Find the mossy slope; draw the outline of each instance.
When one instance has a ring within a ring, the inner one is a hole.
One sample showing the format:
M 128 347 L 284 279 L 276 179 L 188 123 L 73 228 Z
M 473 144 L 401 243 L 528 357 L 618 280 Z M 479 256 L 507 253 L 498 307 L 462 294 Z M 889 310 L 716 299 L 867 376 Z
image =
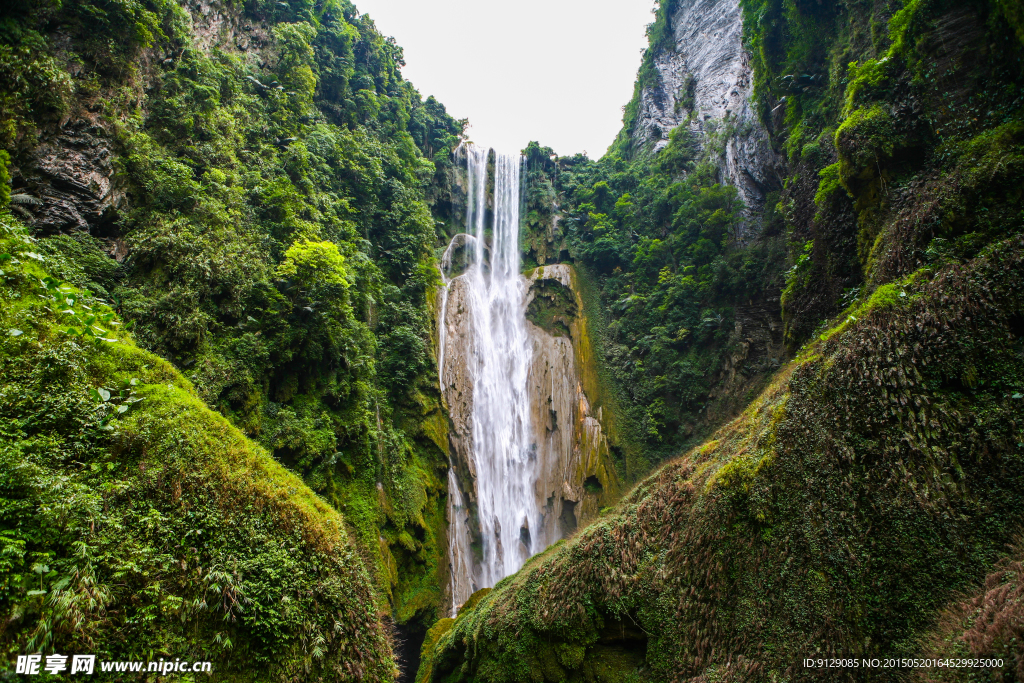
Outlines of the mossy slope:
M 139 346 L 168 360 L 190 381 L 199 396 L 343 513 L 394 619 L 425 629 L 439 614 L 445 550 L 446 441 L 438 436 L 446 419 L 438 390 L 430 335 L 436 229 L 448 216 L 443 184 L 462 128 L 433 97 L 424 99 L 401 74 L 402 50 L 348 0 L 199 0 L 75 0 L 59 3 L 11 0 L 0 18 L 0 177 L 31 202 L 11 206 L 31 229 L 53 275 L 95 292 L 117 309 Z
M 919 653 L 918 638 L 950 597 L 983 577 L 1024 522 L 1023 365 L 1019 362 L 1024 331 L 1024 241 L 1011 237 L 972 261 L 909 279 L 894 301 L 860 310 L 859 319 L 806 349 L 737 420 L 720 430 L 715 438 L 647 478 L 607 517 L 545 553 L 499 585 L 439 639 L 428 659 L 434 681 L 612 680 L 893 680 L 900 674 L 804 670 L 799 658 L 812 655 L 892 656 Z
M 389 638 L 379 615 L 383 603 L 347 534 L 345 519 L 230 423 L 204 405 L 189 382 L 168 363 L 136 347 L 128 335 L 114 333 L 118 320 L 106 306 L 74 287 L 47 278 L 44 259 L 8 216 L 2 216 L 0 291 L 0 487 L 0 643 L 6 668 L 18 653 L 94 653 L 101 659 L 168 659 L 212 660 L 215 674 L 224 680 L 393 680 L 396 673 Z

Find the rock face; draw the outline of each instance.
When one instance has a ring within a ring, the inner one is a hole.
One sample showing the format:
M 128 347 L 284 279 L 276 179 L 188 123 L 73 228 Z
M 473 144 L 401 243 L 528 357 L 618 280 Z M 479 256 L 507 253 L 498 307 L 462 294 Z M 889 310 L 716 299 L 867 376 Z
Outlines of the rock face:
M 582 302 L 571 265 L 560 264 L 536 268 L 526 275 L 529 286 L 527 297 L 527 327 L 533 350 L 528 386 L 531 399 L 532 426 L 537 457 L 540 463 L 539 476 L 535 486 L 538 502 L 545 511 L 545 538 L 563 538 L 596 517 L 601 507 L 611 503 L 618 488 L 617 477 L 612 465 L 608 436 L 602 422 L 605 412 L 602 406 L 594 406 L 588 393 L 594 394 L 596 389 L 585 385 L 594 383 L 596 371 L 585 320 L 580 314 Z
M 727 135 L 719 162 L 722 179 L 738 188 L 750 214 L 763 208 L 766 194 L 778 184 L 776 169 L 778 160 L 771 147 L 767 133 L 752 107 L 753 76 L 749 58 L 742 45 L 742 16 L 738 0 L 679 0 L 670 20 L 674 43 L 672 49 L 659 51 L 653 58 L 658 77 L 657 83 L 642 90 L 640 94 L 638 116 L 632 135 L 634 147 L 650 147 L 657 152 L 667 144 L 670 131 L 680 125 L 686 124 L 705 145 L 713 133 Z
M 538 509 L 542 511 L 542 528 L 527 530 L 531 537 L 541 542 L 532 548 L 535 553 L 593 519 L 617 498 L 620 486 L 611 458 L 611 448 L 608 436 L 613 414 L 598 403 L 597 370 L 572 266 L 562 264 L 534 269 L 525 275 L 527 315 L 526 326 L 532 353 L 526 386 L 530 401 L 531 450 L 537 462 L 534 492 Z M 455 277 L 439 297 L 439 353 L 441 388 L 450 417 L 449 452 L 463 502 L 469 514 L 458 511 L 474 546 L 480 542 L 480 523 L 477 513 L 477 469 L 473 452 L 473 360 L 472 309 L 468 301 L 470 282 L 464 277 Z
M 473 449 L 472 414 L 473 377 L 471 373 L 470 362 L 474 355 L 473 335 L 467 333 L 471 324 L 471 312 L 466 300 L 468 283 L 465 278 L 457 277 L 448 286 L 447 295 L 442 291 L 440 323 L 444 328 L 441 335 L 439 353 L 442 391 L 449 413 L 450 420 L 449 435 L 449 450 L 451 459 L 463 488 L 463 498 L 471 502 L 476 498 L 476 486 L 468 484 L 476 481 L 476 468 L 472 457 Z
M 28 191 L 42 199 L 42 204 L 34 213 L 33 224 L 43 232 L 87 231 L 110 220 L 124 198 L 124 192 L 117 181 L 113 161 L 112 141 L 101 127 L 83 119 L 62 127 L 58 133 L 31 151 L 29 164 L 15 172 L 15 185 L 22 184 L 27 185 Z
M 61 232 L 84 231 L 103 237 L 117 231 L 111 227 L 125 203 L 126 190 L 113 163 L 115 156 L 122 152 L 114 135 L 104 123 L 98 107 L 81 103 L 79 108 L 58 126 L 43 130 L 39 143 L 29 150 L 12 169 L 15 189 L 37 197 L 43 204 L 27 207 L 32 216 L 26 221 L 44 234 Z M 266 48 L 273 46 L 273 38 L 267 25 L 245 19 L 231 4 L 213 0 L 198 0 L 184 4 L 196 48 L 205 52 L 217 48 L 248 53 L 246 58 L 271 63 L 278 57 Z M 171 65 L 181 54 L 157 49 L 144 49 L 134 59 L 142 82 L 148 85 L 161 65 Z M 111 240 L 111 254 L 121 261 L 126 255 L 123 240 Z

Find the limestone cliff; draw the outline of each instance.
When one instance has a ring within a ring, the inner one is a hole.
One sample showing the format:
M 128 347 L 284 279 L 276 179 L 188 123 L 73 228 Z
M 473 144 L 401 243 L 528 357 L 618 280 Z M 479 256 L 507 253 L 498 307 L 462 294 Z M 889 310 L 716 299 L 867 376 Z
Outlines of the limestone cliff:
M 571 265 L 560 264 L 536 268 L 525 276 L 530 285 L 527 296 L 528 328 L 533 350 L 529 380 L 532 420 L 537 456 L 542 464 L 541 474 L 536 484 L 536 494 L 545 511 L 546 538 L 561 538 L 595 518 L 601 507 L 612 503 L 619 484 L 612 464 L 607 426 L 613 417 L 599 402 L 594 356 L 582 311 L 582 302 Z
M 534 485 L 537 507 L 543 511 L 542 528 L 527 530 L 543 546 L 569 535 L 577 528 L 596 518 L 601 508 L 614 502 L 621 488 L 611 458 L 610 433 L 615 433 L 612 414 L 601 401 L 594 355 L 582 310 L 582 300 L 572 267 L 564 264 L 533 269 L 523 276 L 531 357 L 527 385 L 530 401 L 531 451 L 538 460 L 538 476 Z M 477 514 L 477 468 L 473 452 L 473 360 L 472 309 L 467 302 L 469 282 L 466 278 L 455 276 L 438 298 L 440 381 L 450 418 L 449 453 L 466 509 L 450 511 L 452 528 L 466 529 L 474 545 L 480 543 L 480 529 Z M 474 238 L 457 234 L 449 252 L 455 252 Z M 448 251 L 444 263 L 449 274 L 454 273 Z
M 460 482 L 466 482 L 464 492 L 466 500 L 475 500 L 475 486 L 468 485 L 476 479 L 475 465 L 472 456 L 472 397 L 473 381 L 469 362 L 473 355 L 473 336 L 466 333 L 470 326 L 470 311 L 466 303 L 467 281 L 457 276 L 440 295 L 439 304 L 441 310 L 438 317 L 441 328 L 439 358 L 441 388 L 450 418 L 449 441 L 449 451 L 452 462 L 458 473 Z
M 751 215 L 762 208 L 767 193 L 779 184 L 777 169 L 778 161 L 770 143 L 768 134 L 752 106 L 753 75 L 749 57 L 742 44 L 742 15 L 738 0 L 678 0 L 669 10 L 668 20 L 671 38 L 667 46 L 651 48 L 655 79 L 640 86 L 637 96 L 637 116 L 630 135 L 633 148 L 659 151 L 667 144 L 670 131 L 681 125 L 687 126 L 717 159 L 723 181 L 736 186 Z

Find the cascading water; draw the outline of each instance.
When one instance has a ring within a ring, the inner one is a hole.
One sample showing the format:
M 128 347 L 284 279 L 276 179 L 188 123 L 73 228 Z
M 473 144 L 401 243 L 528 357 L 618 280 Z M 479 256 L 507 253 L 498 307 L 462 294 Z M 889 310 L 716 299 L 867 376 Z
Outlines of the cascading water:
M 488 149 L 465 144 L 459 152 L 466 158 L 468 184 L 466 226 L 473 234 L 454 237 L 442 260 L 442 271 L 448 271 L 456 243 L 465 250 L 468 266 L 464 273 L 449 282 L 446 277 L 441 303 L 441 321 L 446 321 L 448 299 L 452 286 L 461 279 L 461 303 L 467 322 L 462 332 L 468 339 L 446 340 L 446 324 L 442 323 L 438 375 L 446 380 L 445 347 L 456 340 L 467 355 L 465 361 L 472 389 L 470 471 L 475 474 L 474 498 L 478 535 L 473 539 L 473 523 L 458 478 L 453 467 L 449 476 L 450 561 L 452 570 L 453 612 L 474 590 L 492 585 L 520 568 L 529 556 L 547 545 L 547 539 L 535 538 L 543 520 L 534 489 L 538 472 L 532 452 L 530 424 L 530 399 L 526 388 L 532 355 L 525 319 L 525 283 L 520 274 L 519 225 L 521 156 L 494 153 L 493 222 L 487 231 Z

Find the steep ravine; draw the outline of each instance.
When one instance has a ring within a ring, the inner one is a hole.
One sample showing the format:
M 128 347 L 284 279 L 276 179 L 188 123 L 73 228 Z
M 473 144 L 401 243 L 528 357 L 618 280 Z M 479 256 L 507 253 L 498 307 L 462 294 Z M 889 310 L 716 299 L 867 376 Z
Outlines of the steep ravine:
M 669 463 L 634 489 L 611 513 L 539 557 L 457 617 L 436 626 L 425 664 L 432 680 L 737 680 L 894 680 L 892 672 L 821 672 L 802 668 L 802 655 L 876 657 L 914 653 L 914 635 L 962 584 L 1001 555 L 1021 521 L 1024 464 L 1019 447 L 1021 409 L 1004 387 L 1022 382 L 1019 359 L 1022 263 L 1019 237 L 998 245 L 987 257 L 909 282 L 854 311 L 853 317 L 791 362 L 743 415 L 702 446 Z M 944 389 L 969 366 L 977 369 L 978 392 Z M 913 417 L 895 408 L 905 403 L 922 407 Z M 1020 650 L 1005 640 L 1008 667 Z
M 1023 670 L 1018 536 L 1024 525 L 1024 362 L 1022 317 L 1024 144 L 1024 73 L 1018 59 L 1024 42 L 1024 18 L 1012 2 L 811 3 L 763 0 L 691 3 L 663 2 L 621 135 L 605 159 L 552 158 L 546 148 L 530 145 L 529 248 L 538 263 L 572 260 L 607 313 L 597 340 L 623 396 L 645 404 L 649 443 L 687 429 L 685 400 L 667 378 L 720 377 L 699 364 L 703 347 L 740 361 L 742 347 L 722 323 L 740 322 L 743 308 L 768 311 L 777 371 L 738 417 L 657 468 L 610 510 L 429 631 L 420 681 L 916 681 L 1017 680 Z M 803 657 L 919 657 L 983 657 L 982 669 L 806 667 Z M 729 145 L 752 141 L 750 184 L 729 169 Z M 772 295 L 743 278 L 750 271 L 782 285 Z M 746 205 L 741 215 L 717 180 L 731 183 Z M 681 419 L 670 423 L 669 400 L 679 401 Z
M 476 187 L 462 170 L 465 127 L 401 76 L 403 53 L 348 1 L 9 1 L 0 20 L 0 643 L 2 678 L 20 653 L 94 653 L 102 659 L 209 658 L 219 678 L 250 681 L 687 681 L 1004 681 L 1024 679 L 1020 535 L 1024 525 L 1024 66 L 1024 14 L 1009 0 L 662 0 L 621 133 L 604 158 L 558 157 L 536 143 L 504 159 L 501 200 L 494 156 L 485 153 Z M 526 513 L 499 527 L 481 518 L 473 340 L 468 279 L 459 277 L 471 251 L 482 270 L 499 251 L 507 259 L 500 315 L 514 309 L 519 398 L 504 466 Z M 1002 670 L 814 670 L 802 666 L 804 655 L 997 657 Z M 518 559 L 514 568 L 472 583 L 487 554 Z M 497 250 L 495 214 L 519 246 Z M 468 195 L 483 189 L 473 220 Z

